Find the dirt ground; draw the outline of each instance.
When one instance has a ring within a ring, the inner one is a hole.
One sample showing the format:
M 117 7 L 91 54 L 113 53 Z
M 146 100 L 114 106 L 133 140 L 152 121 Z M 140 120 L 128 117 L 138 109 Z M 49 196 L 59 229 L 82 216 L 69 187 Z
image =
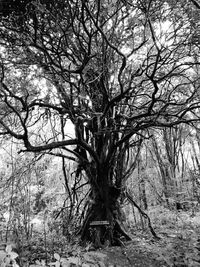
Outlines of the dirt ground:
M 192 227 L 190 224 L 190 227 L 182 229 L 168 229 L 158 232 L 160 240 L 156 240 L 151 237 L 147 234 L 138 233 L 138 235 L 133 236 L 132 241 L 126 242 L 124 246 L 120 247 L 114 247 L 106 248 L 100 251 L 107 256 L 104 261 L 106 267 L 200 267 L 200 227 Z
M 131 243 L 125 247 L 116 247 L 105 249 L 107 250 L 103 252 L 107 255 L 106 261 L 107 260 L 106 266 L 111 267 L 161 267 L 168 266 L 163 264 L 163 262 L 156 260 L 156 256 L 154 257 L 152 253 L 143 251 L 132 243 Z

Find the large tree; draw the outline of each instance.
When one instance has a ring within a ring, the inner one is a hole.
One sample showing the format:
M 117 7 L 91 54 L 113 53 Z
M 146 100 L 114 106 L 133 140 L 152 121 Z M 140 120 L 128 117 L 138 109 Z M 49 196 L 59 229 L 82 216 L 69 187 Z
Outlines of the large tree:
M 121 235 L 128 237 L 122 226 L 119 199 L 123 193 L 126 179 L 135 165 L 131 152 L 137 156 L 143 138 L 150 138 L 148 130 L 160 127 L 170 127 L 182 123 L 191 123 L 199 118 L 199 80 L 198 73 L 199 43 L 194 13 L 198 10 L 198 6 L 182 1 L 149 1 L 70 0 L 59 0 L 47 5 L 45 1 L 19 1 L 24 5 L 21 13 L 15 4 L 11 9 L 6 8 L 0 22 L 0 41 L 1 69 L 0 92 L 0 123 L 1 135 L 9 135 L 19 140 L 24 146 L 23 151 L 38 153 L 49 153 L 56 156 L 61 156 L 77 162 L 76 178 L 84 172 L 91 189 L 87 209 L 81 232 L 82 240 L 92 240 L 90 225 L 92 221 L 108 221 L 110 226 L 97 227 L 95 233 L 99 245 L 107 240 L 112 244 L 116 242 L 115 238 Z M 74 136 L 68 137 L 69 120 L 74 127 Z

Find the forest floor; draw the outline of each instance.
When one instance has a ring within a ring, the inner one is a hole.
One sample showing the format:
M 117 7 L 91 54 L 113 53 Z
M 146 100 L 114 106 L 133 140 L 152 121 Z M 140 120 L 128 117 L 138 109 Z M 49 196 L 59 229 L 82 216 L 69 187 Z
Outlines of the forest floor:
M 117 247 L 112 247 L 106 248 L 93 252 L 86 252 L 96 255 L 96 263 L 84 266 L 117 267 L 200 267 L 200 211 L 194 215 L 190 212 L 179 212 L 169 213 L 164 212 L 153 219 L 154 229 L 159 237 L 158 240 L 153 237 L 147 227 L 143 231 L 133 227 L 130 229 L 132 240 L 123 244 L 125 246 Z M 99 260 L 97 259 L 99 254 Z
M 173 231 L 164 233 L 160 233 L 161 240 L 156 240 L 149 237 L 149 234 L 144 234 L 138 232 L 137 236 L 133 237 L 131 241 L 126 243 L 124 247 L 113 247 L 105 249 L 101 251 L 103 253 L 107 255 L 105 262 L 107 262 L 106 266 L 113 267 L 168 267 L 196 267 L 200 266 L 200 243 L 198 243 L 198 236 L 200 236 L 200 229 L 195 229 L 195 231 L 185 231 L 185 235 L 179 232 Z
M 121 247 L 112 247 L 103 249 L 93 252 L 87 252 L 95 255 L 97 260 L 99 254 L 99 261 L 90 266 L 123 267 L 196 267 L 200 266 L 200 229 L 199 227 L 195 229 L 181 229 L 178 231 L 174 229 L 166 229 L 162 231 L 157 232 L 161 239 L 157 240 L 151 238 L 149 233 L 139 232 L 132 237 L 132 241 L 127 242 Z M 101 257 L 105 265 L 101 264 Z
M 21 258 L 23 263 L 20 267 L 60 266 L 65 267 L 138 267 L 200 267 L 200 212 L 197 212 L 195 215 L 190 212 L 174 212 L 163 210 L 158 213 L 158 211 L 154 211 L 157 216 L 151 214 L 152 224 L 156 233 L 159 237 L 159 239 L 155 239 L 151 234 L 147 226 L 143 230 L 137 226 L 129 225 L 129 230 L 132 240 L 124 243 L 124 245 L 120 247 L 106 247 L 95 251 L 89 243 L 87 247 L 80 247 L 76 241 L 70 243 L 58 238 L 58 242 L 52 242 L 50 238 L 46 250 L 44 244 L 44 239 L 41 238 L 39 243 L 35 238 L 28 251 L 24 246 L 24 251 L 22 251 Z M 46 264 L 44 261 L 45 255 L 48 259 Z
M 165 227 L 157 229 L 157 233 L 161 239 L 155 240 L 148 231 L 135 231 L 135 234 L 132 233 L 132 240 L 124 243 L 124 246 L 118 247 L 109 247 L 97 250 L 78 251 L 74 250 L 72 253 L 73 257 L 68 257 L 69 262 L 74 263 L 70 266 L 91 267 L 200 267 L 200 227 L 187 226 L 183 228 L 179 227 L 169 228 Z
M 107 266 L 112 267 L 162 267 L 200 267 L 200 212 L 194 216 L 185 212 L 179 212 L 165 224 L 160 224 L 159 220 L 158 226 L 154 228 L 157 234 L 161 238 L 158 240 L 153 238 L 149 231 L 137 231 L 137 229 L 132 230 L 132 241 L 127 242 L 123 247 L 113 247 L 105 249 L 102 252 L 106 254 Z

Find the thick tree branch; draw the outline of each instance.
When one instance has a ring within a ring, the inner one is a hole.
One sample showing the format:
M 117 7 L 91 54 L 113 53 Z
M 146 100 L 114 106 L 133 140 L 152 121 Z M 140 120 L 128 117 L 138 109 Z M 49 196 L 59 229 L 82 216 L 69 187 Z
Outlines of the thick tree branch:
M 199 10 L 200 8 L 200 4 L 195 0 L 190 0 Z

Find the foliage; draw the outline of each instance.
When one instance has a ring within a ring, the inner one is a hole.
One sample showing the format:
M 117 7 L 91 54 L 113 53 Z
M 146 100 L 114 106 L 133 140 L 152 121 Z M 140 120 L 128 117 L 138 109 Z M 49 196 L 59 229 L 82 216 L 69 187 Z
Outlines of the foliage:
M 12 252 L 12 247 L 11 245 L 7 245 L 5 249 L 5 256 L 2 260 L 1 265 L 1 267 L 13 266 L 14 267 L 19 267 L 19 266 L 16 261 L 16 259 L 19 255 L 13 251 Z

